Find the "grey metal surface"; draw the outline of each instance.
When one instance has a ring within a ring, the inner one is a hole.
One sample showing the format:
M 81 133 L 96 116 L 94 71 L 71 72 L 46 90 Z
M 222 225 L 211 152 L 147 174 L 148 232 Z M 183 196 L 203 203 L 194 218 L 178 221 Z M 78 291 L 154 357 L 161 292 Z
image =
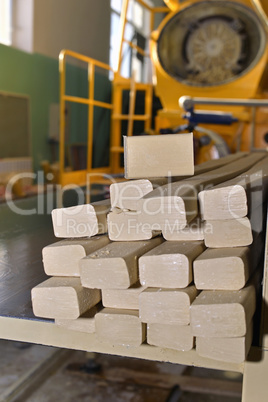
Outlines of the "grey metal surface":
M 43 247 L 48 244 L 56 241 L 53 232 L 50 211 L 46 211 L 46 205 L 39 207 L 39 211 L 44 213 L 28 215 L 23 215 L 12 211 L 7 204 L 0 204 L 0 316 L 4 316 L 31 319 L 35 318 L 32 311 L 30 289 L 47 278 L 43 270 L 41 252 Z M 38 209 L 38 197 L 34 197 L 17 201 L 13 204 L 22 211 L 28 211 L 32 209 Z

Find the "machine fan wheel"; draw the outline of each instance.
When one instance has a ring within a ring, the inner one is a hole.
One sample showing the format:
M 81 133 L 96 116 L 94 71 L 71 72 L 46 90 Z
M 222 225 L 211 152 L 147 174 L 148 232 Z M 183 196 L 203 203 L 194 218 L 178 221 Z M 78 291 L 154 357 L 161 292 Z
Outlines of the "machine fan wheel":
M 157 45 L 158 57 L 162 68 L 171 76 L 184 84 L 202 86 L 222 85 L 238 78 L 254 67 L 263 55 L 266 45 L 266 34 L 264 28 L 253 10 L 240 3 L 220 0 L 212 0 L 208 1 L 202 1 L 186 7 L 175 14 L 163 27 L 160 33 Z
M 187 69 L 189 72 L 188 78 L 192 81 L 200 82 L 213 83 L 221 81 L 225 81 L 234 77 L 241 69 L 241 64 L 239 64 L 242 58 L 242 53 L 244 46 L 244 37 L 239 32 L 235 32 L 229 22 L 218 17 L 208 19 L 199 23 L 195 30 L 189 33 L 186 42 L 185 47 L 188 63 Z

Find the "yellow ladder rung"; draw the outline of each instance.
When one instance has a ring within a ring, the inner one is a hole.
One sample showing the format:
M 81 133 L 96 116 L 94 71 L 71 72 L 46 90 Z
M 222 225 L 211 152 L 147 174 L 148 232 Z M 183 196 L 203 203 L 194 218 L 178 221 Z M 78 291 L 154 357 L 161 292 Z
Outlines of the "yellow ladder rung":
M 111 147 L 111 152 L 115 152 L 122 153 L 124 152 L 124 147 L 122 146 L 115 146 Z
M 116 87 L 120 87 L 121 90 L 129 90 L 130 88 L 130 80 L 128 79 L 123 80 L 125 81 L 119 81 L 119 78 L 117 78 L 117 79 L 114 83 L 114 84 Z M 152 84 L 148 84 L 140 83 L 135 82 L 135 85 L 136 91 L 149 91 L 147 92 L 151 91 L 152 87 Z
M 114 114 L 112 117 L 112 119 L 125 120 L 127 120 L 131 117 L 127 114 Z M 133 115 L 132 118 L 134 120 L 140 121 L 144 121 L 150 119 L 150 116 L 146 115 Z

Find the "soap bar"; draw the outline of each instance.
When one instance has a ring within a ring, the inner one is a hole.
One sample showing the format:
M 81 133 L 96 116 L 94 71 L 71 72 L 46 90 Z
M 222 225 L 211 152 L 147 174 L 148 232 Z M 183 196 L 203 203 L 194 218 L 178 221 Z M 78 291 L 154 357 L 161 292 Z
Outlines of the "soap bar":
M 205 233 L 205 244 L 207 247 L 214 248 L 232 247 L 247 246 L 253 243 L 253 238 L 251 226 L 249 219 L 245 217 L 245 218 L 234 219 L 232 220 L 216 220 L 206 221 L 204 233 Z
M 190 322 L 190 306 L 198 293 L 198 292 L 193 284 L 185 289 L 167 289 L 147 288 L 139 295 L 139 309 L 141 321 L 145 323 L 151 323 L 183 325 L 188 325 Z
M 91 237 L 97 234 L 102 234 L 107 232 L 107 215 L 110 209 L 110 200 L 106 200 L 93 203 L 64 208 L 59 208 L 52 210 L 52 220 L 55 237 L 64 238 Z
M 249 277 L 251 271 L 250 256 L 250 247 L 231 247 L 233 248 L 212 249 L 208 249 L 203 253 L 197 257 L 193 264 L 194 274 L 194 281 L 197 289 L 210 290 L 238 290 L 244 287 Z
M 73 277 L 80 276 L 79 260 L 83 258 L 87 255 L 107 245 L 110 241 L 106 234 L 101 236 L 95 236 L 89 239 L 65 239 L 44 247 L 42 251 L 44 270 L 48 276 L 71 276 Z
M 204 243 L 200 241 L 192 242 L 170 242 L 166 241 L 157 247 L 151 250 L 139 258 L 139 269 L 140 281 L 142 285 L 147 287 L 180 288 L 185 288 L 192 282 L 193 278 L 192 266 L 193 260 L 203 252 L 205 248 Z
M 104 307 L 139 310 L 139 296 L 142 291 L 146 289 L 143 285 L 142 287 L 138 281 L 137 283 L 127 289 L 102 289 L 102 302 Z
M 124 136 L 124 158 L 125 178 L 129 179 L 144 178 L 192 175 L 194 174 L 193 143 L 193 133 L 187 133 L 183 134 L 160 135 L 134 136 Z
M 82 285 L 89 288 L 106 289 L 126 289 L 138 281 L 138 258 L 151 249 L 159 245 L 164 240 L 159 237 L 151 240 L 132 242 L 115 242 L 111 243 L 92 254 L 80 260 L 81 278 Z
M 247 329 L 255 311 L 256 305 L 256 292 L 253 284 L 249 284 L 244 288 L 237 291 L 230 291 L 226 290 L 222 291 L 215 291 L 205 290 L 200 293 L 191 306 L 190 311 L 192 332 L 194 336 L 205 337 L 241 337 L 245 336 Z
M 140 322 L 139 317 L 138 311 L 133 310 L 121 309 L 115 309 L 105 308 L 95 316 L 96 332 L 96 336 L 99 341 L 107 343 L 111 345 L 117 345 L 132 346 L 136 347 L 141 345 L 144 341 L 146 336 L 146 326 Z
M 75 319 L 100 302 L 101 298 L 101 294 L 99 290 L 95 289 L 87 289 L 82 287 L 80 278 L 58 277 L 52 277 L 33 288 L 31 292 L 33 311 L 36 316 L 39 317 L 55 319 Z
M 188 325 L 183 326 L 183 325 L 156 324 L 155 324 L 147 324 L 147 343 L 151 345 L 157 346 L 163 348 L 167 348 L 176 350 L 181 351 L 188 351 L 192 349 L 194 345 L 194 338 L 191 332 L 190 326 Z

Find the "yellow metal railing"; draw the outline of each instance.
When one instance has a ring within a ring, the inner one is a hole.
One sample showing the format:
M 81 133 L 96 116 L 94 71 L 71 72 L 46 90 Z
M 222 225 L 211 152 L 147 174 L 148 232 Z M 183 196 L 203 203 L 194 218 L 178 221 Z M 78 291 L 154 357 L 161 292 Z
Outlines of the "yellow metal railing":
M 124 150 L 122 144 L 122 121 L 127 119 L 128 125 L 126 135 L 129 136 L 133 135 L 134 121 L 144 121 L 144 131 L 149 132 L 151 127 L 152 113 L 152 109 L 153 87 L 152 83 L 146 83 L 136 82 L 135 77 L 135 71 L 132 72 L 132 78 L 123 78 L 121 74 L 121 69 L 123 58 L 123 45 L 126 44 L 131 48 L 144 57 L 150 58 L 150 53 L 125 38 L 125 28 L 128 21 L 127 17 L 130 0 L 123 0 L 120 22 L 119 49 L 116 70 L 115 70 L 113 86 L 113 104 L 114 106 L 112 120 L 111 151 L 110 156 L 112 171 L 115 172 L 122 172 L 123 170 L 120 163 L 120 154 L 122 154 Z M 171 11 L 168 7 L 152 7 L 143 0 L 135 0 L 138 3 L 150 13 L 150 33 L 146 39 L 149 40 L 151 32 L 154 30 L 155 20 L 155 15 L 158 13 L 166 13 Z M 139 115 L 135 113 L 136 96 L 137 92 L 144 93 L 145 105 L 145 109 L 144 114 Z M 129 91 L 129 109 L 128 114 L 122 114 L 122 107 L 123 91 Z
M 109 65 L 98 61 L 91 58 L 69 50 L 61 50 L 59 57 L 60 85 L 60 130 L 59 153 L 59 179 L 62 186 L 74 184 L 79 185 L 85 185 L 87 182 L 87 175 L 90 173 L 110 173 L 111 169 L 110 167 L 96 168 L 92 168 L 93 133 L 94 115 L 94 107 L 100 107 L 106 109 L 112 110 L 113 106 L 112 102 L 110 103 L 99 101 L 94 99 L 95 78 L 95 68 L 97 67 L 109 71 L 113 71 Z M 87 139 L 87 166 L 85 170 L 66 171 L 65 166 L 65 131 L 66 133 L 65 116 L 66 102 L 78 103 L 88 105 L 88 116 Z M 88 73 L 88 98 L 66 95 L 66 60 L 67 56 L 74 59 L 87 63 Z
M 124 36 L 126 23 L 128 22 L 127 17 L 128 8 L 129 4 L 129 0 L 123 0 L 121 15 L 120 26 L 120 40 L 118 58 L 116 72 L 116 74 L 120 75 L 122 60 L 123 48 L 123 44 L 126 43 L 133 49 L 137 51 L 140 54 L 145 57 L 150 57 L 149 53 L 146 53 L 143 49 L 139 47 L 135 44 L 125 39 Z M 153 7 L 148 4 L 143 0 L 136 0 L 136 2 L 140 4 L 145 9 L 150 12 L 150 34 L 154 30 L 155 20 L 155 15 L 159 13 L 167 13 L 171 10 L 167 7 Z
M 101 173 L 118 173 L 123 171 L 120 162 L 120 155 L 123 151 L 122 142 L 122 120 L 128 120 L 128 126 L 127 135 L 133 135 L 133 125 L 134 121 L 144 121 L 144 128 L 146 132 L 151 128 L 152 108 L 152 83 L 145 83 L 135 82 L 135 79 L 126 79 L 122 77 L 120 73 L 122 61 L 123 44 L 126 44 L 144 57 L 150 57 L 149 53 L 133 43 L 125 39 L 125 28 L 127 21 L 127 13 L 129 4 L 129 0 L 123 0 L 120 24 L 119 48 L 117 69 L 115 71 L 108 65 L 81 54 L 68 50 L 62 50 L 59 56 L 60 84 L 60 131 L 59 154 L 59 183 L 63 186 L 76 184 L 80 186 L 88 184 L 88 174 L 90 174 L 90 183 L 94 182 L 94 173 L 97 182 L 99 182 Z M 88 105 L 87 149 L 87 165 L 85 170 L 71 170 L 65 168 L 66 141 L 65 139 L 66 127 L 65 116 L 66 102 L 71 102 L 81 104 Z M 110 161 L 108 167 L 98 168 L 92 168 L 93 135 L 94 113 L 94 107 L 100 107 L 106 109 L 111 110 L 110 149 Z M 88 95 L 86 98 L 77 96 L 73 96 L 66 94 L 66 57 L 87 63 L 88 73 Z M 94 99 L 95 78 L 95 68 L 97 67 L 114 73 L 112 102 L 110 103 L 99 101 Z M 143 0 L 135 0 L 150 13 L 150 32 L 153 31 L 155 23 L 155 15 L 158 13 L 166 13 L 171 10 L 167 7 L 152 7 Z M 135 114 L 136 91 L 144 91 L 145 103 L 145 110 L 144 114 L 140 115 Z M 122 108 L 123 94 L 124 89 L 130 92 L 130 106 L 128 114 L 123 114 Z M 149 40 L 149 36 L 145 39 Z

